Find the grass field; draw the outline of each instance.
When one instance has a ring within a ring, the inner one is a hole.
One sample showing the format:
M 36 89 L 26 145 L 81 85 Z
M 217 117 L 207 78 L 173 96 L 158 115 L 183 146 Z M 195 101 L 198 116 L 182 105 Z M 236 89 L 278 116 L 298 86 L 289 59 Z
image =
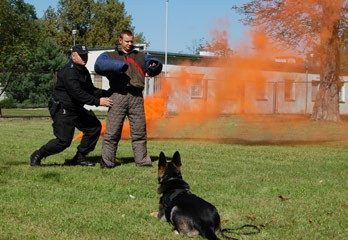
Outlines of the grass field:
M 347 189 L 348 157 L 348 123 L 313 122 L 302 116 L 268 115 L 270 116 L 230 116 L 199 123 L 186 123 L 178 129 L 168 131 L 168 119 L 164 119 L 157 128 L 153 127 L 149 133 L 148 150 L 154 162 L 154 168 L 137 168 L 132 160 L 131 146 L 129 139 L 122 139 L 116 156 L 122 165 L 114 169 L 100 169 L 98 164 L 95 168 L 63 166 L 64 161 L 71 158 L 75 153 L 78 142 L 73 142 L 70 148 L 59 154 L 49 157 L 43 161 L 44 166 L 37 168 L 29 168 L 29 157 L 32 152 L 53 137 L 50 118 L 0 118 L 0 239 L 166 239 L 190 239 L 174 235 L 171 226 L 165 222 L 159 222 L 149 214 L 157 211 L 159 196 L 156 192 L 157 186 L 157 161 L 159 152 L 164 151 L 169 158 L 177 149 L 181 153 L 183 165 L 182 170 L 184 179 L 190 184 L 193 192 L 214 204 L 219 210 L 223 222 L 222 228 L 233 228 L 246 224 L 258 225 L 262 230 L 261 234 L 250 236 L 232 236 L 241 239 L 292 239 L 348 239 L 348 193 Z M 101 140 L 94 151 L 90 154 L 89 159 L 97 162 L 100 157 Z M 104 117 L 103 113 L 98 116 Z

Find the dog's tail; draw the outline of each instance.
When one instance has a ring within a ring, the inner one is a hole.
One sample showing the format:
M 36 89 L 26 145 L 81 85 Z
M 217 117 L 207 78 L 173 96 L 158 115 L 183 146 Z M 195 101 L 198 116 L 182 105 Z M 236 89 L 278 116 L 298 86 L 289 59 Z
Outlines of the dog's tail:
M 247 224 L 235 229 L 229 228 L 221 229 L 221 234 L 225 239 L 234 240 L 239 240 L 236 238 L 230 237 L 226 235 L 226 233 L 230 234 L 245 235 L 252 235 L 257 234 L 261 232 L 261 229 L 255 225 Z M 250 230 L 245 230 L 248 229 Z

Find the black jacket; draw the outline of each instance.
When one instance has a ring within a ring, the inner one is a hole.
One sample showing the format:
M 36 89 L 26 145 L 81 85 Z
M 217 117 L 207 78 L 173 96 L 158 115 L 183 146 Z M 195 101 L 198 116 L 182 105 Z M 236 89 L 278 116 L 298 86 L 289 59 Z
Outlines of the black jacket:
M 62 69 L 58 71 L 57 77 L 57 81 L 53 91 L 52 97 L 61 103 L 62 107 L 68 109 L 73 110 L 77 110 L 83 107 L 85 104 L 99 106 L 99 101 L 100 97 L 107 96 L 107 91 L 100 89 L 96 88 L 93 84 L 88 69 L 84 66 L 77 65 L 71 61 L 62 68 Z

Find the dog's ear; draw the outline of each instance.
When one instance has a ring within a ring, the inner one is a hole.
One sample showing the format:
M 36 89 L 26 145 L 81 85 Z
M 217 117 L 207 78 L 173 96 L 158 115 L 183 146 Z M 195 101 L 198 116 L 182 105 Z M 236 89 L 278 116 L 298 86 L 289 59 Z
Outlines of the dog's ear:
M 159 156 L 158 167 L 164 167 L 166 164 L 167 163 L 165 154 L 162 152 L 161 152 Z
M 181 162 L 181 157 L 179 151 L 176 151 L 173 156 L 172 163 L 174 163 L 176 166 L 181 167 L 182 163 Z

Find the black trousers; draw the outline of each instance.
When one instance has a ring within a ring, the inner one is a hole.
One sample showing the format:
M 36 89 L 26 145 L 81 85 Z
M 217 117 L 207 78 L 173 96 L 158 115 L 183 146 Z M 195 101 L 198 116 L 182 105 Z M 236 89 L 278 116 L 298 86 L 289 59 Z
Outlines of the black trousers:
M 84 133 L 80 143 L 77 148 L 81 154 L 86 155 L 90 152 L 94 150 L 100 136 L 101 124 L 92 111 L 82 108 L 77 111 L 70 111 L 60 107 L 53 117 L 53 132 L 56 138 L 51 140 L 41 147 L 40 150 L 41 154 L 45 157 L 51 155 L 61 152 L 70 146 L 74 135 L 75 128 L 76 128 Z

